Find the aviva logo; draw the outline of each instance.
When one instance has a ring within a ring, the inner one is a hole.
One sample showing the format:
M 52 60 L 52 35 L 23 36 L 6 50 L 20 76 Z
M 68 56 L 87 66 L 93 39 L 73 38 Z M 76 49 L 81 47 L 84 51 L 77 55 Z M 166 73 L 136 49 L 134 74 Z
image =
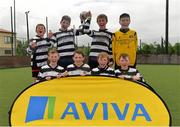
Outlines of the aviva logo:
M 56 99 L 55 97 L 41 96 L 31 96 L 29 102 L 27 113 L 25 122 L 29 122 L 31 121 L 43 119 L 44 117 L 45 111 L 48 103 L 48 118 L 51 119 L 53 118 L 54 109 L 55 99 Z
M 26 89 L 17 97 L 12 106 L 10 114 L 10 125 L 13 126 L 80 126 L 169 126 L 171 118 L 169 113 L 165 105 L 159 96 L 148 88 L 134 82 L 123 80 L 117 78 L 89 76 L 78 76 L 76 77 L 71 77 L 56 79 L 48 81 L 38 83 L 38 85 L 32 85 Z
M 55 97 L 41 96 L 31 96 L 30 99 L 27 112 L 26 119 L 25 123 L 30 122 L 36 120 L 40 120 L 44 118 L 45 110 L 49 111 L 48 112 L 48 119 L 52 119 L 53 117 L 55 102 Z M 97 109 L 98 111 L 101 107 L 102 113 L 101 112 L 102 120 L 107 120 L 109 119 L 109 115 L 108 111 L 109 107 L 112 107 L 116 115 L 118 120 L 125 120 L 128 113 L 128 111 L 130 107 L 130 103 L 126 103 L 124 107 L 121 110 L 117 103 L 95 103 L 93 107 L 87 106 L 89 105 L 84 102 L 83 102 L 79 104 L 81 105 L 81 107 L 79 110 L 80 113 L 80 109 L 84 112 L 84 117 L 85 115 L 86 120 L 93 120 L 93 118 L 97 111 Z M 144 120 L 150 122 L 151 120 L 151 119 L 149 114 L 143 105 L 144 104 L 135 104 L 134 111 L 131 118 L 132 121 L 136 121 L 136 118 L 139 117 L 144 117 Z M 76 120 L 80 120 L 80 117 L 78 111 L 77 106 L 75 103 L 71 102 L 72 103 L 68 103 L 62 114 L 62 115 L 59 116 L 61 120 L 65 119 L 67 115 L 71 115 Z M 90 111 L 88 110 L 93 109 Z M 47 110 L 46 108 L 47 106 Z

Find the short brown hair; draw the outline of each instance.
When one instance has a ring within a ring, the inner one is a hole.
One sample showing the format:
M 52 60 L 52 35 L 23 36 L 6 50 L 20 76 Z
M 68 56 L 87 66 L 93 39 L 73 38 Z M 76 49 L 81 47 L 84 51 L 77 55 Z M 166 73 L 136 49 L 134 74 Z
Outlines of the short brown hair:
M 51 48 L 50 50 L 49 48 L 48 55 L 49 56 L 51 54 L 57 53 L 59 57 L 59 54 L 56 48 Z
M 108 22 L 108 19 L 106 15 L 105 14 L 101 14 L 97 16 L 97 21 L 98 23 L 98 19 L 103 18 L 105 18 L 106 22 Z
M 84 57 L 85 57 L 84 53 L 82 51 L 78 50 L 76 50 L 73 55 L 74 57 L 75 54 L 79 54 L 83 56 Z
M 126 53 L 122 53 L 121 55 L 120 53 L 119 59 L 119 61 L 121 57 L 124 59 L 128 57 L 129 59 L 129 55 Z
M 36 30 L 37 32 L 37 28 L 40 26 L 43 26 L 44 28 L 45 29 L 46 29 L 44 24 L 40 24 L 42 23 L 36 25 Z
M 124 13 L 120 15 L 119 20 L 121 20 L 121 18 L 129 18 L 130 20 L 130 15 L 126 13 Z
M 104 52 L 100 52 L 102 53 L 99 53 L 97 59 L 103 58 L 107 58 L 109 62 L 110 59 L 108 53 Z
M 71 23 L 71 19 L 70 16 L 66 15 L 64 15 L 61 20 L 61 22 L 64 20 L 69 21 L 67 22 Z

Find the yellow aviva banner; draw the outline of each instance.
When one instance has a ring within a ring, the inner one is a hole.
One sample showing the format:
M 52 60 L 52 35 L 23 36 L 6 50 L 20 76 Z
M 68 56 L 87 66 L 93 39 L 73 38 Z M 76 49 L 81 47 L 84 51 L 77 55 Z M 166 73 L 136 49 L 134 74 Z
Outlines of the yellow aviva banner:
M 111 77 L 91 76 L 77 76 L 75 77 L 69 77 L 51 80 L 38 83 L 31 86 L 26 89 L 17 97 L 12 106 L 10 114 L 10 125 L 15 126 L 169 126 L 171 120 L 169 112 L 162 99 L 154 92 L 147 87 L 137 83 L 129 81 Z

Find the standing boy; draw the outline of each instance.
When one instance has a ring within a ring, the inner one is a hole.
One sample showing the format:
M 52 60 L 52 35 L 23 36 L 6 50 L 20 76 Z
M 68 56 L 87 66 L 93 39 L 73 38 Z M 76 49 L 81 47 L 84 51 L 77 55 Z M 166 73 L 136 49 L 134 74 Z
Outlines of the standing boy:
M 118 64 L 120 54 L 125 53 L 129 55 L 130 61 L 130 66 L 135 68 L 136 66 L 136 54 L 138 42 L 137 41 L 137 35 L 136 31 L 130 29 L 129 27 L 130 21 L 131 23 L 129 14 L 125 13 L 124 12 L 121 16 L 120 14 L 119 22 L 121 26 L 120 30 L 116 32 L 115 33 L 113 37 L 112 47 L 114 62 L 115 60 L 115 68 L 118 68 L 119 65 L 120 67 L 119 62 Z
M 66 68 L 68 65 L 73 63 L 72 57 L 74 53 L 75 49 L 75 39 L 74 41 L 75 36 L 80 35 L 82 35 L 84 30 L 87 29 L 89 29 L 90 21 L 91 19 L 89 14 L 89 16 L 83 26 L 85 26 L 81 28 L 83 29 L 72 29 L 68 30 L 68 26 L 69 27 L 71 22 L 71 18 L 69 16 L 65 15 L 64 15 L 61 20 L 60 23 L 60 28 L 58 32 L 54 33 L 52 37 L 51 36 L 51 41 L 53 42 L 55 47 L 57 47 L 57 50 L 60 56 L 59 62 L 58 64 L 63 67 Z
M 27 51 L 30 55 L 31 53 L 31 63 L 32 73 L 32 77 L 34 77 L 34 81 L 36 81 L 37 77 L 41 67 L 47 64 L 48 53 L 48 49 L 51 47 L 51 43 L 49 42 L 48 38 L 44 38 L 44 35 L 46 31 L 45 26 L 42 24 L 37 24 L 36 27 L 36 31 L 37 35 L 33 38 L 30 41 L 28 49 L 27 47 Z
M 109 57 L 110 55 L 110 60 L 109 64 L 111 65 L 113 64 L 112 53 L 112 33 L 110 32 L 106 29 L 106 25 L 108 21 L 108 19 L 106 15 L 105 14 L 101 14 L 97 16 L 97 23 L 99 27 L 99 30 L 98 31 L 92 30 L 88 30 L 90 31 L 86 33 L 91 37 L 92 37 L 92 41 L 90 51 L 88 62 L 89 66 L 90 64 L 91 69 L 94 68 L 96 68 L 98 65 L 97 56 L 98 56 L 100 52 L 104 52 L 108 53 Z

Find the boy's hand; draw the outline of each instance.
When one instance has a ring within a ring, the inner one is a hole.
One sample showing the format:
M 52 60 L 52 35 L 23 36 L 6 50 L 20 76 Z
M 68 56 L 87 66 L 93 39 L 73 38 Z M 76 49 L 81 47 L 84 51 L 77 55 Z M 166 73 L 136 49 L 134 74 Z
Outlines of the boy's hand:
M 141 79 L 139 78 L 141 77 L 136 76 L 132 76 L 132 79 L 136 81 Z
M 86 18 L 91 18 L 92 16 L 91 12 L 89 10 L 86 14 Z
M 51 38 L 53 35 L 53 33 L 50 29 L 48 33 L 48 38 Z
M 91 18 L 92 16 L 90 11 L 86 12 L 87 11 L 84 11 L 80 13 L 80 19 L 81 21 L 85 21 L 87 18 Z
M 88 75 L 84 72 L 83 72 L 79 75 L 82 76 Z
M 63 77 L 64 75 L 64 77 L 69 75 L 69 74 L 66 70 L 62 75 Z
M 31 44 L 31 48 L 33 49 L 37 47 L 37 45 L 35 41 L 34 40 Z
M 114 62 L 112 61 L 108 63 L 108 66 L 111 67 L 113 66 Z
M 60 74 L 59 74 L 55 77 L 60 78 L 63 76 Z
M 123 79 L 126 77 L 124 75 L 120 75 L 120 76 L 117 77 Z
M 85 76 L 87 74 L 81 73 L 80 76 Z
M 44 79 L 49 80 L 52 78 L 49 76 Z

